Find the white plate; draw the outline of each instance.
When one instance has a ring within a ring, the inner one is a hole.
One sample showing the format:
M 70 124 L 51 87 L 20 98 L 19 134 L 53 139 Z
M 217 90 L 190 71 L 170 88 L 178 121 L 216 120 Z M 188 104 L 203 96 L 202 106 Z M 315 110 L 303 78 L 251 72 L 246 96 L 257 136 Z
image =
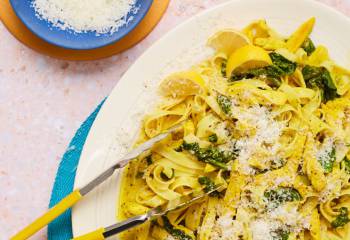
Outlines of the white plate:
M 350 36 L 350 22 L 348 18 L 329 8 L 312 0 L 238 0 L 228 2 L 194 17 L 177 27 L 167 34 L 144 53 L 125 74 L 108 98 L 97 117 L 89 134 L 82 153 L 76 176 L 75 187 L 81 186 L 107 167 L 120 156 L 131 143 L 137 131 L 141 117 L 153 102 L 157 84 L 165 74 L 187 68 L 210 54 L 211 50 L 205 47 L 205 43 L 209 36 L 220 28 L 232 27 L 239 29 L 256 19 L 266 19 L 270 25 L 278 31 L 285 34 L 291 33 L 300 23 L 315 15 L 317 21 L 312 37 L 317 44 L 323 44 L 328 47 L 332 58 L 344 66 L 348 65 Z M 118 172 L 112 178 L 86 197 L 83 201 L 73 208 L 72 222 L 74 237 L 102 226 L 107 226 L 115 222 L 118 187 Z

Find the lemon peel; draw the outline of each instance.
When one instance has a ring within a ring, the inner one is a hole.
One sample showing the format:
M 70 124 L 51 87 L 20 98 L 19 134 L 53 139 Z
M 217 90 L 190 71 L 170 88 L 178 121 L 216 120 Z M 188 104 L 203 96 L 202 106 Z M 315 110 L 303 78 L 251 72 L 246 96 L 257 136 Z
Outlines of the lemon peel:
M 194 71 L 183 72 L 175 73 L 169 76 L 161 83 L 160 87 L 160 91 L 164 96 L 177 97 L 183 97 L 203 93 L 206 91 L 205 82 L 203 78 L 202 78 L 200 74 Z

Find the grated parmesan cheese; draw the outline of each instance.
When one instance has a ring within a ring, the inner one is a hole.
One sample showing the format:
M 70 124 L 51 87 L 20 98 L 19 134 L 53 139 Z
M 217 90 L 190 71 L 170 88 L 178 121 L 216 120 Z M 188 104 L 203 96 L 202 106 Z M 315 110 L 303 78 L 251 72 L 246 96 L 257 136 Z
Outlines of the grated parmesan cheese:
M 329 200 L 329 199 L 333 197 L 337 197 L 340 195 L 341 191 L 342 182 L 341 179 L 334 179 L 334 175 L 333 174 L 333 178 L 329 179 L 325 187 L 320 193 L 319 199 L 321 202 L 325 202 Z
M 250 227 L 252 234 L 252 239 L 255 240 L 273 240 L 273 238 L 271 234 L 274 230 L 278 229 L 279 225 L 277 222 L 267 221 L 263 219 L 259 219 L 255 220 L 250 223 Z
M 169 234 L 165 240 L 177 240 L 172 236 L 170 235 Z
M 223 139 L 228 137 L 230 133 L 228 129 L 227 130 L 228 125 L 227 127 L 227 122 L 220 122 L 220 123 L 216 125 L 215 130 L 216 133 L 219 138 Z
M 288 209 L 285 207 L 280 207 L 262 217 L 255 220 L 250 223 L 250 228 L 252 235 L 252 240 L 273 240 L 280 236 L 278 233 L 282 230 L 288 232 L 298 233 L 304 229 L 310 229 L 310 216 L 304 217 L 298 212 L 296 207 L 294 208 Z
M 260 213 L 256 218 L 251 220 L 249 224 L 249 229 L 252 239 L 253 240 L 273 240 L 277 238 L 281 231 L 297 233 L 305 229 L 310 229 L 311 216 L 305 216 L 298 211 L 297 205 L 287 204 L 286 205 L 280 206 L 270 211 Z M 233 218 L 231 213 L 226 213 L 224 214 L 218 214 L 209 239 L 212 240 L 219 240 L 217 239 L 227 240 L 240 239 L 245 233 L 244 223 L 238 220 Z
M 238 120 L 247 123 L 255 128 L 256 132 L 253 137 L 244 137 L 236 141 L 235 145 L 240 151 L 238 158 L 238 160 L 242 168 L 242 172 L 246 174 L 254 174 L 254 169 L 250 167 L 248 161 L 250 158 L 256 151 L 259 148 L 265 147 L 269 151 L 272 156 L 276 154 L 279 147 L 279 145 L 277 141 L 281 134 L 283 124 L 279 122 L 273 120 L 271 115 L 267 108 L 258 106 L 255 106 L 248 108 L 246 112 L 241 113 Z M 269 148 L 262 145 L 267 144 L 271 145 Z
M 293 175 L 293 179 L 291 176 L 283 176 L 281 177 L 277 177 L 274 181 L 275 187 L 277 187 L 283 183 L 290 183 L 294 182 L 295 175 L 294 177 Z
M 332 151 L 334 145 L 334 141 L 331 139 L 327 139 L 322 145 L 322 147 L 317 151 L 316 156 L 317 159 L 322 162 L 326 160 Z
M 242 223 L 238 221 L 232 219 L 232 215 L 231 214 L 227 214 L 222 216 L 221 216 L 217 219 L 210 237 L 211 240 L 216 240 L 221 239 L 223 240 L 238 239 L 238 235 L 239 236 L 243 234 L 243 230 L 244 228 Z
M 298 233 L 304 229 L 309 229 L 310 227 L 310 216 L 308 217 L 304 217 L 298 210 L 297 206 L 290 207 L 287 205 L 283 205 L 285 206 L 280 206 L 273 210 L 267 213 L 269 218 L 277 221 L 281 221 L 284 225 L 288 225 L 291 231 L 292 229 L 294 233 Z
M 35 9 L 37 17 L 48 21 L 56 27 L 58 27 L 63 30 L 69 29 L 78 33 L 90 31 L 96 32 L 96 34 L 113 33 L 117 31 L 122 26 L 133 20 L 133 16 L 127 17 L 128 12 L 136 13 L 138 9 L 135 5 L 136 0 L 34 0 L 32 5 Z

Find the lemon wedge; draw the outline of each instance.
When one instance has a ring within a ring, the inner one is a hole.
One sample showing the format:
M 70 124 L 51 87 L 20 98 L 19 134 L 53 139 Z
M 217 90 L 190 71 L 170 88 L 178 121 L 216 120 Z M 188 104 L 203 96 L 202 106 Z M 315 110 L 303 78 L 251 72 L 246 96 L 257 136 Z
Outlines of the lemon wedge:
M 198 94 L 204 93 L 206 88 L 205 87 L 205 82 L 201 76 L 200 75 L 200 74 L 194 71 L 189 71 L 185 72 L 181 72 L 173 74 L 167 77 L 160 85 L 160 91 L 164 96 L 177 97 L 183 97 Z
M 237 49 L 249 44 L 250 42 L 248 38 L 242 33 L 238 31 L 231 29 L 226 29 L 216 33 L 208 39 L 207 45 L 211 47 L 217 51 L 226 54 L 227 57 Z
M 315 17 L 312 17 L 304 23 L 291 35 L 286 44 L 287 49 L 291 51 L 291 52 L 295 52 L 303 43 L 305 41 L 312 31 L 315 23 Z
M 226 71 L 229 77 L 233 72 L 241 72 L 241 71 L 255 68 L 264 67 L 268 65 L 271 65 L 272 63 L 271 59 L 268 53 L 262 48 L 252 45 L 247 45 L 238 49 L 230 55 L 230 56 L 227 63 Z

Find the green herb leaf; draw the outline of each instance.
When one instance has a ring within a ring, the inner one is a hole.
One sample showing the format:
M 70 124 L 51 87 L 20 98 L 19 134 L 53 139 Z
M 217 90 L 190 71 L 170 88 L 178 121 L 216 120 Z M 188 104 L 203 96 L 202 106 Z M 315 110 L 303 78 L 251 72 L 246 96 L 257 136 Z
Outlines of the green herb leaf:
M 281 158 L 275 160 L 273 160 L 268 168 L 264 168 L 262 169 L 253 167 L 255 171 L 255 174 L 263 174 L 269 171 L 270 171 L 282 168 L 286 164 L 286 160 L 285 160 Z
M 269 208 L 275 208 L 282 204 L 286 202 L 298 201 L 302 200 L 302 198 L 300 194 L 296 189 L 288 187 L 279 187 L 276 189 L 268 190 L 264 192 L 264 197 L 266 202 L 267 201 L 269 205 Z
M 266 79 L 268 85 L 272 87 L 278 87 L 281 85 L 281 81 L 280 77 L 284 74 L 282 70 L 276 66 L 272 65 L 271 66 L 267 66 L 263 68 L 259 68 L 248 70 L 247 72 L 234 74 L 231 76 L 230 81 L 236 81 L 244 79 L 249 79 L 257 77 L 264 77 L 264 79 Z
M 288 240 L 290 233 L 290 232 L 283 229 L 279 229 L 275 230 L 274 233 L 273 231 L 271 235 L 272 235 L 273 240 Z
M 142 178 L 144 175 L 144 173 L 139 171 L 138 173 L 137 171 L 136 178 Z
M 289 238 L 289 234 L 291 233 L 287 232 L 284 232 L 280 237 L 278 240 L 288 240 Z
M 307 65 L 303 67 L 302 72 L 306 85 L 309 88 L 316 89 L 320 89 L 322 96 L 323 103 L 324 102 L 328 102 L 326 101 L 331 100 L 339 96 L 337 93 L 337 89 L 328 70 L 324 67 L 318 67 Z
M 185 150 L 189 151 L 193 154 L 199 154 L 200 150 L 199 144 L 197 143 L 188 143 L 184 141 L 182 145 L 182 148 Z
M 220 95 L 220 93 L 217 97 L 217 101 L 220 107 L 225 114 L 230 114 L 231 112 L 231 108 L 232 104 L 231 99 L 223 95 Z
M 218 138 L 216 134 L 213 134 L 208 137 L 209 142 L 214 143 L 216 143 L 218 140 Z
M 184 142 L 182 146 L 183 146 L 183 149 L 188 151 L 196 156 L 198 160 L 212 165 L 225 170 L 227 169 L 227 167 L 226 163 L 233 159 L 235 156 L 233 152 L 222 151 L 220 150 L 216 147 L 211 146 L 207 148 L 200 148 L 198 143 L 188 143 Z
M 173 175 L 169 176 L 163 172 L 160 173 L 161 178 L 165 181 L 169 181 L 170 180 L 175 176 L 175 172 L 173 168 L 172 170 L 172 174 Z
M 284 76 L 285 75 L 290 75 L 294 73 L 296 69 L 297 65 L 297 64 L 289 60 L 281 55 L 274 52 L 272 52 L 269 54 L 272 61 L 273 65 L 282 70 Z
M 152 156 L 153 155 L 149 155 L 146 157 L 146 161 L 148 165 L 151 165 L 153 163 Z
M 215 184 L 210 178 L 203 176 L 204 177 L 200 177 L 199 176 L 198 181 L 200 184 L 205 186 L 204 190 L 206 193 L 214 190 L 215 188 Z
M 284 165 L 285 167 L 286 161 L 286 160 L 282 158 L 278 158 L 278 159 L 271 162 L 271 165 L 270 170 L 274 170 L 282 168 Z
M 230 178 L 231 172 L 232 171 L 226 170 L 224 172 L 223 170 L 221 174 L 224 179 L 227 180 Z
M 349 221 L 350 222 L 348 210 L 346 207 L 341 207 L 339 210 L 340 213 L 339 214 L 336 218 L 336 219 L 331 222 L 331 226 L 334 228 L 342 227 L 346 225 Z
M 304 42 L 301 47 L 304 49 L 308 56 L 310 56 L 316 49 L 314 44 L 310 38 L 307 38 Z
M 343 162 L 343 167 L 344 167 L 347 174 L 350 174 L 350 161 L 345 155 L 345 157 L 342 162 Z
M 336 151 L 334 145 L 331 150 L 327 155 L 320 157 L 317 159 L 320 163 L 323 168 L 325 173 L 329 173 L 332 172 L 334 163 L 336 159 Z
M 198 181 L 200 184 L 205 186 L 203 190 L 207 193 L 210 192 L 209 196 L 214 197 L 218 197 L 220 198 L 224 196 L 224 191 L 220 192 L 216 191 L 213 191 L 217 186 L 211 179 L 205 176 L 198 178 Z M 211 192 L 212 191 L 214 192 Z
M 273 64 L 272 65 L 261 68 L 252 69 L 242 73 L 233 73 L 231 77 L 230 76 L 230 81 L 237 81 L 243 79 L 249 79 L 253 78 L 258 77 L 266 79 L 268 85 L 272 87 L 279 87 L 281 84 L 281 77 L 286 75 L 290 75 L 294 73 L 296 69 L 297 64 L 287 59 L 281 55 L 274 52 L 269 54 Z
M 166 216 L 162 216 L 162 219 L 164 224 L 164 228 L 170 235 L 179 240 L 193 240 L 191 236 L 188 235 L 183 231 L 179 229 L 177 229 L 171 224 L 169 220 Z
M 182 152 L 183 150 L 183 146 L 181 145 L 174 149 L 176 152 Z
M 224 60 L 221 64 L 221 73 L 223 77 L 226 77 L 227 73 L 226 72 L 227 60 Z

